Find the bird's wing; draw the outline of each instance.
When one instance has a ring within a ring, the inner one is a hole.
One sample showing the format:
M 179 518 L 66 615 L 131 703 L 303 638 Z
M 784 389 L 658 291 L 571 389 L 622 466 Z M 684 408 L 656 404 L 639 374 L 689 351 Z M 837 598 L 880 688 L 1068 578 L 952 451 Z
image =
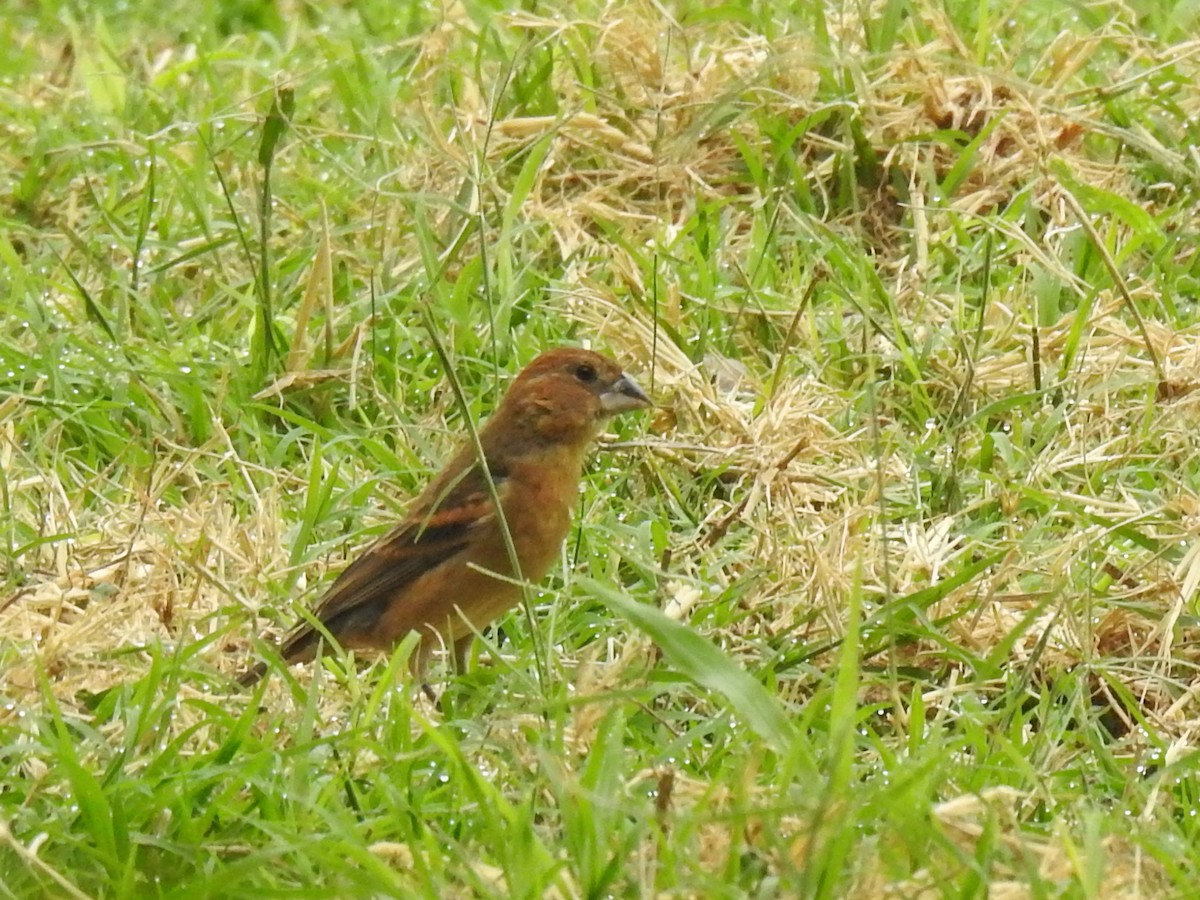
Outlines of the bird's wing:
M 379 540 L 344 570 L 315 608 L 313 613 L 334 635 L 354 626 L 357 620 L 367 623 L 377 621 L 383 610 L 405 587 L 465 549 L 479 529 L 496 520 L 496 510 L 485 474 L 479 465 L 467 465 L 456 478 L 439 479 L 434 491 L 422 497 L 403 524 Z M 284 657 L 290 656 L 306 647 L 313 638 L 313 627 L 304 623 L 284 642 Z M 503 504 L 508 488 L 506 473 L 493 464 L 489 467 L 497 495 Z

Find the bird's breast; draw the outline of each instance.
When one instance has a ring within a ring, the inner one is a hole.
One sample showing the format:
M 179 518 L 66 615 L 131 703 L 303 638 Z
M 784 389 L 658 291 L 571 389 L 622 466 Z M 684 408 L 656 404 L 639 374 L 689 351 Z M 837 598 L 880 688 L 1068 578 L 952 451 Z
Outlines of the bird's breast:
M 577 496 L 580 473 L 579 463 L 564 454 L 566 458 L 549 460 L 543 465 L 532 464 L 515 467 L 511 473 L 511 491 L 504 505 L 505 516 L 520 564 L 522 579 L 535 582 L 543 578 L 558 557 L 561 546 L 570 529 L 572 511 Z

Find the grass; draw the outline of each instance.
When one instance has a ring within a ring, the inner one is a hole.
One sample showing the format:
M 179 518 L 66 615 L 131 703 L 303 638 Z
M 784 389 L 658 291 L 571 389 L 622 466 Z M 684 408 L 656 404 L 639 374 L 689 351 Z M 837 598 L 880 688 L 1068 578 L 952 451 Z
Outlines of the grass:
M 1186 897 L 1199 877 L 1197 419 L 1200 51 L 1194 2 L 796 4 L 499 4 L 16 2 L 0 13 L 0 388 L 0 896 L 425 896 Z M 536 623 L 510 615 L 433 708 L 402 678 L 407 647 L 365 669 L 334 660 L 277 674 L 250 695 L 229 686 L 265 635 L 285 630 L 357 548 L 385 529 L 467 429 L 433 340 L 444 346 L 476 422 L 488 414 L 512 373 L 544 346 L 588 341 L 616 355 L 664 405 L 656 414 L 617 422 L 590 467 L 562 564 L 537 593 Z

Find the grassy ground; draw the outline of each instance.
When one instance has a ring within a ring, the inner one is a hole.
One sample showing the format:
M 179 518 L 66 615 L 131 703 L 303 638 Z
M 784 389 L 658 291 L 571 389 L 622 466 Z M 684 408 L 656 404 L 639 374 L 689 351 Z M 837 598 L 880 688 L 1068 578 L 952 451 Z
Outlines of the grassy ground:
M 0 820 L 0 896 L 1192 897 L 1200 876 L 1200 622 L 1200 393 L 1200 47 L 1196 1 L 1038 2 L 713 3 L 448 4 L 15 0 L 0 12 Z M 586 478 L 575 532 L 530 621 L 511 615 L 434 708 L 399 678 L 403 655 L 368 667 L 300 666 L 246 695 L 228 680 L 390 520 L 464 432 L 450 374 L 484 417 L 510 376 L 542 347 L 587 341 L 619 358 L 665 407 L 615 424 Z

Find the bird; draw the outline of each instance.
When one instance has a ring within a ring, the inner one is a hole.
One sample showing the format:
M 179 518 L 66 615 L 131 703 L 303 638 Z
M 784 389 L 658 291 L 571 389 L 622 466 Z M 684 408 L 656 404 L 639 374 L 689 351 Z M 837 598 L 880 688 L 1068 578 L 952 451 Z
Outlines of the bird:
M 413 630 L 421 636 L 409 666 L 416 675 L 423 674 L 434 651 L 452 648 L 461 670 L 475 634 L 520 602 L 522 583 L 538 583 L 549 571 L 567 534 L 589 445 L 609 416 L 654 406 L 650 398 L 614 360 L 585 348 L 561 347 L 542 352 L 516 376 L 498 407 L 478 433 L 478 446 L 470 437 L 414 502 L 399 525 L 367 548 L 336 579 L 314 608 L 313 616 L 344 649 L 390 651 Z M 324 648 L 323 635 L 309 622 L 302 622 L 279 644 L 279 655 L 288 663 L 312 661 Z M 269 669 L 261 661 L 237 678 L 242 687 L 253 686 Z

